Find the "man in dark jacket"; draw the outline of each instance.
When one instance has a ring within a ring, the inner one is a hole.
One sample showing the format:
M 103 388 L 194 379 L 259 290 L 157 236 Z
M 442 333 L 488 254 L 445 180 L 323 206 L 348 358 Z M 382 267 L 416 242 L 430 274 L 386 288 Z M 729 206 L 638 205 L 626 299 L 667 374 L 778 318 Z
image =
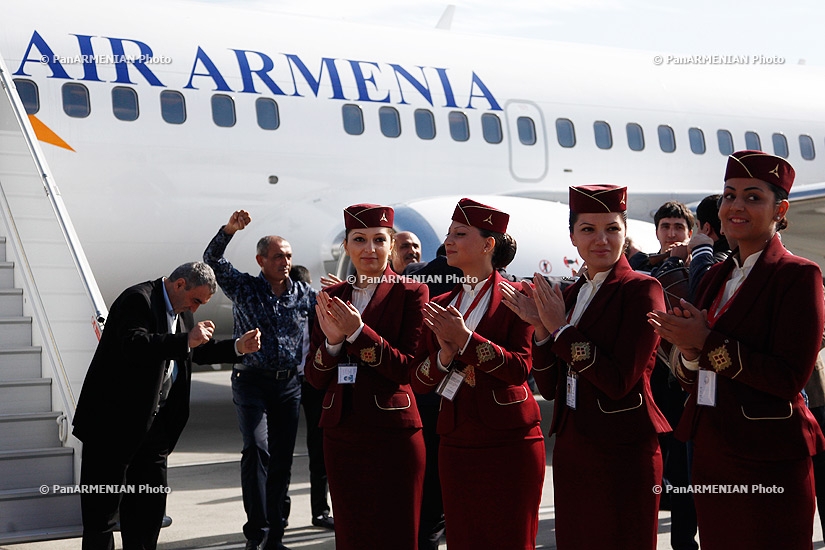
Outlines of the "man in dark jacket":
M 216 292 L 215 276 L 210 267 L 199 262 L 180 265 L 169 277 L 137 284 L 125 290 L 112 305 L 106 325 L 84 381 L 74 419 L 74 435 L 83 442 L 80 483 L 84 550 L 110 550 L 114 548 L 113 532 L 119 519 L 124 550 L 155 550 L 164 512 L 167 492 L 166 459 L 173 449 L 188 418 L 192 362 L 211 364 L 237 362 L 240 355 L 256 351 L 260 346 L 259 330 L 252 330 L 235 340 L 213 341 L 214 324 L 210 321 L 194 322 L 193 313 Z

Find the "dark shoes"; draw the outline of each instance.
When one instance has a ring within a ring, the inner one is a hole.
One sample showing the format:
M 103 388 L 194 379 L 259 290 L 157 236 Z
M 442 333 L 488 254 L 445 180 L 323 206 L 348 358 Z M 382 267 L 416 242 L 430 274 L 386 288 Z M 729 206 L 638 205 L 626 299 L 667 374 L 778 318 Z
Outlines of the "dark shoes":
M 318 527 L 334 530 L 334 518 L 329 515 L 329 512 L 323 512 L 322 514 L 317 516 L 313 517 L 312 521 L 312 525 Z
M 259 550 L 260 541 L 247 540 L 245 546 L 245 550 Z

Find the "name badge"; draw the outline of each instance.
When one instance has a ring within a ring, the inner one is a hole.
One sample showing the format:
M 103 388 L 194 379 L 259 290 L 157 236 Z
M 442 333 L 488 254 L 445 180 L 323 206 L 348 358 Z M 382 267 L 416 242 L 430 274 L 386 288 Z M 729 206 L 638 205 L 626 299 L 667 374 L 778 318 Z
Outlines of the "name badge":
M 569 369 L 566 379 L 566 405 L 570 408 L 574 410 L 576 409 L 576 404 L 577 382 L 578 374 L 573 371 Z
M 700 405 L 715 407 L 716 403 L 716 385 L 717 381 L 715 372 L 707 370 L 701 370 L 698 372 L 697 393 L 697 404 Z
M 451 370 L 441 383 L 436 390 L 437 394 L 451 401 L 453 400 L 465 378 L 465 373 L 455 370 Z
M 357 370 L 357 364 L 346 363 L 344 364 L 338 364 L 338 384 L 354 384 L 356 380 Z

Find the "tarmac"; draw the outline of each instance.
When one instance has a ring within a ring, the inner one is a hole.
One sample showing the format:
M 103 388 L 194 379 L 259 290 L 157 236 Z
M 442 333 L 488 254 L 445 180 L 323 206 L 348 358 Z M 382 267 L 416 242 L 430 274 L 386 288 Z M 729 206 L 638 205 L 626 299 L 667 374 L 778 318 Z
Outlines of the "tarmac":
M 197 372 L 193 375 L 191 413 L 190 419 L 176 450 L 170 455 L 168 479 L 171 490 L 167 504 L 167 513 L 174 522 L 162 530 L 158 546 L 159 550 L 231 550 L 244 548 L 245 540 L 241 529 L 245 521 L 240 485 L 240 461 L 241 440 L 231 393 L 230 372 L 224 371 Z M 312 526 L 309 499 L 309 479 L 305 421 L 302 416 L 295 450 L 290 491 L 292 509 L 283 544 L 292 549 L 330 550 L 335 549 L 334 532 Z M 547 462 L 539 519 L 538 549 L 556 549 L 551 462 L 553 438 L 546 440 Z M 81 546 L 80 538 L 0 546 L 1 550 L 78 550 Z M 670 549 L 670 512 L 660 511 L 657 550 Z M 552 403 L 539 399 L 543 420 L 543 431 L 547 433 L 552 412 Z M 816 520 L 814 535 L 814 549 L 824 548 L 822 532 Z M 119 535 L 115 534 L 116 548 L 122 548 Z M 442 541 L 439 550 L 447 549 L 446 543 Z

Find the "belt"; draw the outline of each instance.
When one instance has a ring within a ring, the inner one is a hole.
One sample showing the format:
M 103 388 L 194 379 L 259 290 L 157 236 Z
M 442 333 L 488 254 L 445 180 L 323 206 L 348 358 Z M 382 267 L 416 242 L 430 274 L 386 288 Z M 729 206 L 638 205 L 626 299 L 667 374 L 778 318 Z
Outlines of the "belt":
M 234 365 L 234 371 L 253 373 L 262 377 L 279 381 L 288 380 L 297 373 L 297 369 L 295 367 L 288 369 L 277 370 L 271 369 L 263 369 L 254 367 L 250 367 L 242 364 Z

